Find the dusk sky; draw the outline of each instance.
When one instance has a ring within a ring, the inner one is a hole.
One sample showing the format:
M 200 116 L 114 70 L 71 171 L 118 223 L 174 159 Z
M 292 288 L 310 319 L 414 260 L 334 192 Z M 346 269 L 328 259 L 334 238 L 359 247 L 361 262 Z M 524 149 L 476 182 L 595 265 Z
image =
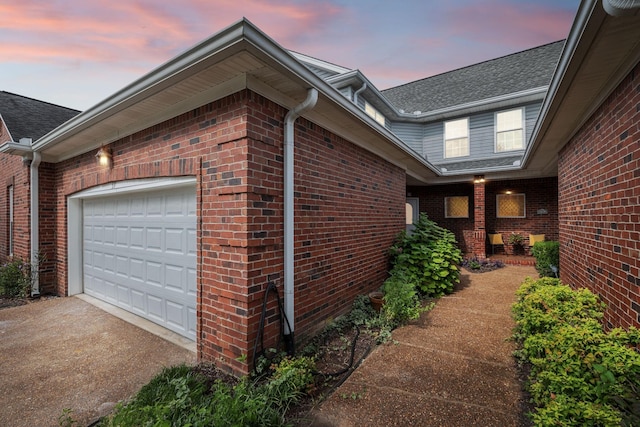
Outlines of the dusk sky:
M 579 0 L 408 0 L 402 1 L 360 0 L 183 0 L 179 2 L 156 0 L 0 0 L 0 90 L 6 91 L 81 110 L 88 108 L 200 41 L 245 17 L 285 48 L 350 68 L 358 68 L 381 90 L 422 78 L 566 38 L 578 7 Z

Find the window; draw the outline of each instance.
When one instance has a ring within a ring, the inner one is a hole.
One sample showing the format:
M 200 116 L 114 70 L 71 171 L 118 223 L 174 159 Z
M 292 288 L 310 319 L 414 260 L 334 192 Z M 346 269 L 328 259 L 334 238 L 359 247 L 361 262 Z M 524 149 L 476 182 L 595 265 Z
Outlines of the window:
M 523 108 L 496 113 L 496 152 L 510 151 L 523 149 Z
M 469 218 L 469 206 L 468 197 L 464 196 L 457 196 L 453 197 L 445 197 L 445 218 Z
M 445 122 L 445 158 L 449 158 L 467 156 L 469 155 L 468 120 L 468 117 L 463 119 Z
M 14 226 L 14 189 L 13 185 L 8 187 L 8 208 L 9 212 L 8 213 L 9 223 L 8 238 L 8 242 L 9 256 L 12 256 L 14 253 L 14 232 L 13 234 Z
M 372 105 L 365 101 L 365 111 L 369 116 L 373 118 L 379 123 L 383 126 L 385 126 L 385 116 L 372 106 Z
M 499 194 L 497 197 L 497 217 L 502 218 L 524 218 L 526 214 L 525 194 Z

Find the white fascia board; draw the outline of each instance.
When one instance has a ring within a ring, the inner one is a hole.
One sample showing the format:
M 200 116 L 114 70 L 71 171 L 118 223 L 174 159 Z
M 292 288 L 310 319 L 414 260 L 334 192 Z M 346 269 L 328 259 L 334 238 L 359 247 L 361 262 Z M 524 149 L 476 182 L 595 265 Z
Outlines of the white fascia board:
M 32 146 L 19 143 L 12 141 L 7 141 L 0 146 L 0 153 L 6 154 L 26 156 L 31 156 L 33 151 Z
M 398 113 L 399 117 L 404 120 L 421 122 L 442 120 L 453 117 L 465 115 L 499 106 L 506 103 L 523 104 L 544 99 L 547 90 L 547 86 L 543 86 L 522 91 L 484 99 L 431 111 L 419 114 L 403 113 Z
M 298 60 L 303 63 L 306 63 L 312 66 L 332 72 L 334 72 L 340 75 L 352 71 L 351 69 L 347 68 L 331 63 L 315 58 L 293 51 L 287 51 Z
M 234 24 L 150 72 L 94 106 L 83 112 L 47 134 L 34 143 L 34 150 L 39 151 L 44 149 L 48 146 L 62 142 L 66 136 L 85 129 L 98 122 L 102 119 L 122 110 L 140 100 L 145 98 L 162 89 L 162 83 L 175 76 L 185 69 L 193 67 L 220 51 L 242 40 L 245 24 L 249 21 L 243 20 Z
M 278 64 L 297 76 L 308 85 L 306 89 L 314 87 L 323 95 L 338 106 L 347 111 L 391 143 L 405 154 L 415 159 L 423 166 L 429 169 L 438 176 L 439 170 L 407 145 L 393 133 L 372 118 L 350 100 L 346 98 L 333 86 L 310 70 L 290 53 L 284 49 L 255 27 L 247 27 L 246 32 L 246 37 L 251 44 L 278 63 Z M 288 105 L 289 109 L 295 105 Z
M 6 129 L 8 133 L 9 139 L 7 142 L 9 142 L 13 141 L 13 136 L 12 138 L 11 132 L 3 118 L 1 112 L 0 114 L 0 125 L 1 125 Z
M 526 168 L 532 156 L 538 148 L 553 118 L 551 111 L 552 108 L 557 108 L 556 102 L 560 102 L 564 93 L 560 94 L 561 86 L 570 84 L 565 80 L 565 76 L 569 81 L 576 72 L 575 68 L 579 67 L 581 61 L 575 60 L 576 49 L 582 38 L 589 20 L 593 14 L 594 10 L 597 6 L 597 1 L 592 0 L 582 2 L 580 6 L 559 60 L 554 73 L 530 138 L 530 142 L 527 147 L 522 159 L 521 168 Z M 567 88 L 562 89 L 565 93 Z

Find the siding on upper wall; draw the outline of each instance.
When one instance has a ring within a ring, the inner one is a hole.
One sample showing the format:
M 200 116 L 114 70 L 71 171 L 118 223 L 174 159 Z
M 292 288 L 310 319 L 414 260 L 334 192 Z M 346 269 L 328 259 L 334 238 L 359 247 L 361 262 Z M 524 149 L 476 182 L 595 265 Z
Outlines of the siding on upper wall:
M 406 144 L 418 153 L 423 154 L 424 125 L 419 123 L 391 122 L 388 128 Z
M 469 156 L 446 159 L 444 157 L 444 122 L 418 123 L 395 122 L 390 125 L 390 129 L 409 146 L 417 152 L 421 153 L 430 161 L 436 163 L 455 162 L 490 158 L 497 155 L 511 155 L 525 152 L 521 150 L 500 153 L 495 153 L 495 112 L 511 110 L 519 107 L 512 107 L 498 110 L 493 110 L 469 116 L 470 155 Z M 541 108 L 541 102 L 524 106 L 525 110 L 525 138 L 528 143 Z

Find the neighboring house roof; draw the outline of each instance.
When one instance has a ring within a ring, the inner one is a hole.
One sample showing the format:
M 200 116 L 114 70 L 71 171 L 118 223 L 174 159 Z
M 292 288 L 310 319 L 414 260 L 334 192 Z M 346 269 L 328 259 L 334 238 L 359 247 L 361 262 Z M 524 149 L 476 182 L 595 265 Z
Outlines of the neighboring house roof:
M 402 85 L 382 91 L 389 101 L 399 109 L 407 113 L 419 111 L 423 113 L 482 100 L 548 86 L 550 82 L 562 51 L 564 40 L 563 40 L 491 60 Z
M 22 138 L 30 138 L 35 141 L 68 120 L 80 113 L 79 111 L 4 91 L 0 91 L 0 114 L 14 142 L 18 142 Z

